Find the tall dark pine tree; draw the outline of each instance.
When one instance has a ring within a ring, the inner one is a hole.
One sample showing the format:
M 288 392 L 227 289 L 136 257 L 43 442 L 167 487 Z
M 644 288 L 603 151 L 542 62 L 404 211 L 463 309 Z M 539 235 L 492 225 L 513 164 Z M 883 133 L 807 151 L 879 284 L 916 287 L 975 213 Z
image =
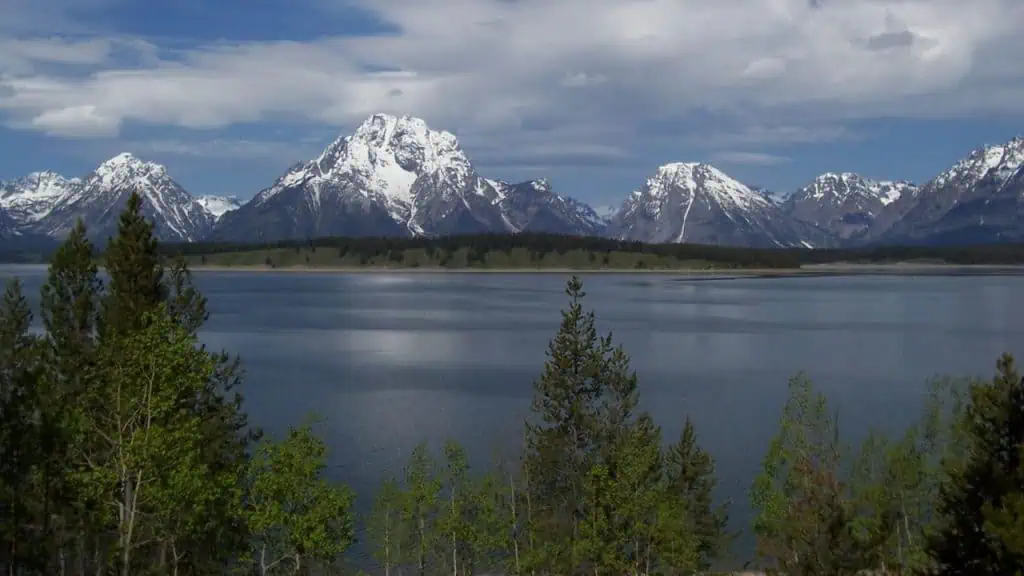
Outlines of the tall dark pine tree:
M 161 260 L 152 225 L 143 217 L 141 197 L 133 193 L 119 219 L 117 235 L 109 241 L 103 259 L 110 281 L 98 316 L 100 338 L 137 331 L 147 314 L 163 303 L 177 324 L 194 335 L 207 319 L 206 300 L 193 285 L 190 272 L 182 259 L 176 260 L 167 274 Z M 231 472 L 240 478 L 244 473 L 248 445 L 259 433 L 250 430 L 245 413 L 241 409 L 242 397 L 236 392 L 242 376 L 239 360 L 224 353 L 210 353 L 215 364 L 214 375 L 195 400 L 194 409 L 202 420 L 205 464 L 212 474 Z M 234 553 L 247 544 L 235 494 L 225 492 L 208 504 L 210 520 L 201 536 L 180 544 L 196 571 L 213 573 L 221 569 Z
M 14 574 L 26 569 L 40 570 L 38 533 L 31 530 L 29 521 L 31 473 L 36 458 L 36 381 L 35 342 L 29 332 L 31 312 L 17 279 L 7 285 L 0 304 L 0 566 L 5 574 Z
M 1020 516 L 1024 497 L 1024 385 L 1011 357 L 1005 354 L 997 363 L 997 374 L 991 383 L 973 384 L 963 422 L 966 439 L 963 461 L 946 461 L 948 477 L 941 487 L 937 509 L 940 528 L 929 543 L 929 551 L 938 568 L 937 573 L 945 575 L 1016 575 L 1024 571 L 1024 521 Z
M 40 447 L 39 480 L 37 484 L 40 523 L 48 535 L 50 561 L 56 557 L 58 549 L 77 548 L 87 533 L 94 533 L 99 517 L 84 494 L 79 494 L 73 476 L 85 469 L 81 455 L 91 453 L 90 436 L 83 428 L 82 398 L 88 389 L 96 342 L 96 325 L 102 285 L 94 259 L 94 248 L 88 240 L 84 224 L 80 220 L 52 257 L 46 281 L 41 290 L 41 317 L 45 332 L 43 351 L 46 359 L 39 389 L 42 399 L 39 415 Z
M 46 334 L 55 357 L 63 361 L 81 358 L 94 344 L 98 300 L 102 286 L 94 258 L 94 248 L 87 238 L 85 225 L 80 219 L 51 259 L 47 281 L 41 289 L 41 315 Z
M 594 561 L 577 557 L 582 540 L 581 527 L 588 518 L 586 504 L 589 484 L 596 468 L 614 471 L 614 462 L 610 462 L 619 439 L 628 433 L 624 426 L 633 421 L 632 411 L 636 403 L 636 379 L 623 352 L 612 345 L 611 336 L 599 337 L 594 324 L 594 312 L 584 312 L 582 304 L 585 293 L 578 278 L 574 277 L 568 282 L 566 293 L 570 300 L 569 307 L 563 311 L 560 329 L 549 345 L 546 362 L 540 377 L 534 384 L 533 418 L 526 423 L 524 460 L 531 511 L 531 540 L 540 544 L 526 554 L 537 571 L 570 574 L 581 568 L 580 562 Z
M 681 499 L 685 503 L 687 515 L 693 524 L 694 534 L 697 540 L 698 566 L 701 571 L 706 571 L 711 568 L 712 563 L 725 549 L 728 543 L 728 536 L 726 532 L 728 517 L 725 505 L 715 507 L 713 503 L 713 494 L 716 484 L 714 462 L 711 456 L 698 445 L 695 429 L 690 418 L 687 418 L 678 442 L 668 448 L 666 459 L 666 470 L 669 491 Z
M 119 218 L 117 235 L 109 240 L 106 249 L 104 264 L 109 277 L 109 290 L 102 303 L 102 312 L 100 318 L 100 337 L 114 333 L 125 333 L 139 328 L 145 314 L 167 299 L 167 287 L 163 280 L 163 271 L 158 252 L 158 243 L 153 234 L 153 225 L 142 215 L 142 198 L 134 191 L 129 198 L 125 209 Z

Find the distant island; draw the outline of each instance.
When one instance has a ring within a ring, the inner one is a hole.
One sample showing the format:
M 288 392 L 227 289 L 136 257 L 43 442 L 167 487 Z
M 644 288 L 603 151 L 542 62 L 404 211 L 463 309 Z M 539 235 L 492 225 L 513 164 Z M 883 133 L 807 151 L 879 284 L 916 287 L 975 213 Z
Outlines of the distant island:
M 1014 266 L 1024 264 L 1024 246 L 1015 244 L 937 247 L 878 247 L 858 249 L 761 249 L 690 244 L 650 244 L 612 240 L 605 238 L 523 233 L 509 235 L 497 234 L 463 235 L 432 238 L 325 238 L 258 244 L 189 243 L 161 245 L 166 257 L 182 257 L 194 269 L 278 270 L 405 270 L 518 271 L 606 271 L 617 272 L 650 271 L 726 272 L 737 271 L 791 274 L 796 272 L 823 273 L 854 270 L 871 271 L 883 266 L 887 268 L 912 266 L 916 270 L 946 266 Z

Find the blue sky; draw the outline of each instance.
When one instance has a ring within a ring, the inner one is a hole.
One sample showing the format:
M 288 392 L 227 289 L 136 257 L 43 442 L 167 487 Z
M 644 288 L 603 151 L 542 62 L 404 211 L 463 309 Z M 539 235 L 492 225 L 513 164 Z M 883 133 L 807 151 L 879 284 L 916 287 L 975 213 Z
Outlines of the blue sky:
M 1016 0 L 950 0 L 379 0 L 4 0 L 0 46 L 0 180 L 43 169 L 79 176 L 122 150 L 162 164 L 193 194 L 235 194 L 247 199 L 296 161 L 311 157 L 376 111 L 423 117 L 431 127 L 455 132 L 482 174 L 512 180 L 548 176 L 558 191 L 598 204 L 617 203 L 660 164 L 672 161 L 708 161 L 748 184 L 789 192 L 824 171 L 856 171 L 871 177 L 925 181 L 979 145 L 1005 141 L 1024 131 L 1024 42 L 1018 35 L 1024 3 Z

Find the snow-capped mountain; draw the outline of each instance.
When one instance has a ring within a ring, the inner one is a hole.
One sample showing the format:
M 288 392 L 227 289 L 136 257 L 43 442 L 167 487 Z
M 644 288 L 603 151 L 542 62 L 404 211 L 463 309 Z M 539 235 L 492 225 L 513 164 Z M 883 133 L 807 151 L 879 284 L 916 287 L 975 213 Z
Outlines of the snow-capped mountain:
M 238 196 L 227 196 L 208 195 L 204 196 L 199 196 L 195 198 L 200 205 L 210 216 L 216 223 L 224 214 L 240 207 L 244 203 L 236 197 Z
M 892 204 L 906 194 L 914 195 L 916 188 L 914 184 L 903 181 L 879 181 L 867 179 L 857 174 L 846 172 L 842 173 L 826 173 L 819 176 L 812 182 L 786 198 L 780 205 L 787 215 L 825 230 L 844 240 L 863 234 L 870 224 Z
M 45 216 L 34 222 L 23 222 L 29 229 L 57 238 L 65 236 L 80 217 L 86 223 L 90 236 L 98 240 L 103 240 L 114 233 L 119 215 L 132 192 L 137 192 L 142 198 L 144 215 L 153 222 L 156 236 L 163 241 L 195 241 L 205 238 L 212 228 L 213 220 L 200 203 L 171 178 L 164 166 L 144 161 L 128 153 L 122 153 L 104 162 L 81 181 L 80 185 L 69 188 Z
M 910 194 L 904 194 L 887 208 L 883 218 L 877 219 L 864 236 L 866 241 L 891 244 L 946 243 L 979 243 L 1024 240 L 1024 138 L 1017 137 L 1004 144 L 984 146 L 973 151 L 965 158 Z
M 420 118 L 375 114 L 363 122 L 354 132 L 331 143 L 317 159 L 296 164 L 273 184 L 237 210 L 227 213 L 215 229 L 216 238 L 228 240 L 299 238 L 321 236 L 437 235 L 484 232 L 514 232 L 526 230 L 586 234 L 599 233 L 599 219 L 579 203 L 556 195 L 545 181 L 512 184 L 479 176 L 453 134 L 432 129 Z
M 760 247 L 775 247 L 820 246 L 827 243 L 826 235 L 788 219 L 775 203 L 708 164 L 694 163 L 673 163 L 659 167 L 640 189 L 633 191 L 609 225 L 608 234 L 620 239 L 657 243 L 695 243 Z
M 82 188 L 83 182 L 77 178 L 67 178 L 52 171 L 35 172 L 8 182 L 0 182 L 0 209 L 4 210 L 18 227 L 37 223 L 50 214 L 63 198 L 76 194 Z

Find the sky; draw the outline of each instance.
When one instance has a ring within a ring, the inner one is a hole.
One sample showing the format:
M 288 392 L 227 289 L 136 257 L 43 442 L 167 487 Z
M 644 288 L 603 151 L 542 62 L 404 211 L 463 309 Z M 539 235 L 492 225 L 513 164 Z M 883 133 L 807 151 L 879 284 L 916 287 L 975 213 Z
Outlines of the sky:
M 432 128 L 453 131 L 481 174 L 511 181 L 547 176 L 558 191 L 598 205 L 618 204 L 662 163 L 681 161 L 709 162 L 747 184 L 788 193 L 827 171 L 852 171 L 874 178 L 925 181 L 981 145 L 1001 143 L 1024 132 L 1024 7 L 1022 0 L 485 0 L 0 0 L 0 181 L 47 168 L 69 176 L 82 175 L 123 150 L 164 165 L 190 193 L 252 197 L 297 161 L 309 159 L 375 112 L 422 117 Z

